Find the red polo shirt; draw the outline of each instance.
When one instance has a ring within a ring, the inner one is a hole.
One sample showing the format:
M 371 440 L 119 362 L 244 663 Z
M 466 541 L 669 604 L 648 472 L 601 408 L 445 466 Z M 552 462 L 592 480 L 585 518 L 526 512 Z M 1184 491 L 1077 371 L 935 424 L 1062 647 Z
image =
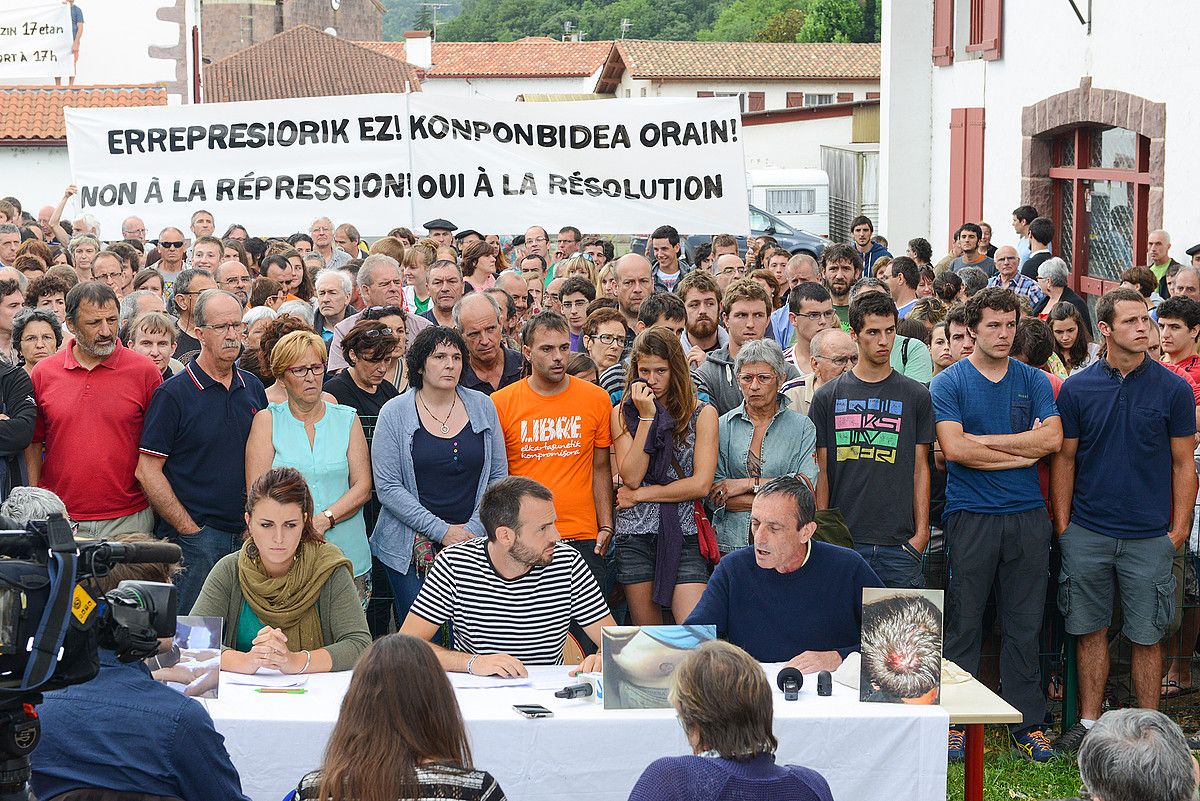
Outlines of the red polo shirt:
M 69 340 L 62 350 L 38 363 L 31 375 L 38 407 L 33 441 L 45 443 L 44 461 L 39 486 L 54 492 L 63 500 L 71 517 L 80 520 L 105 520 L 129 515 L 147 508 L 148 502 L 135 476 L 143 420 L 153 394 L 162 381 L 160 373 L 148 357 L 127 349 L 118 342 L 112 355 L 89 372 L 73 355 L 74 340 Z

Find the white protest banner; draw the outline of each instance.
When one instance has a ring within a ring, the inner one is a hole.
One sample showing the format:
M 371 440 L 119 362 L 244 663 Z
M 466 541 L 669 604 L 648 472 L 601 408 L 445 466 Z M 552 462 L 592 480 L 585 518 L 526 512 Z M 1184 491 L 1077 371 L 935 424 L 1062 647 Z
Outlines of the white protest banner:
M 73 70 L 71 6 L 59 0 L 47 2 L 27 2 L 16 0 L 16 3 L 0 3 L 0 82 L 12 79 L 62 77 L 70 76 Z
M 236 221 L 256 235 L 280 235 L 300 230 L 318 215 L 355 224 L 364 236 L 379 236 L 396 226 L 420 227 L 428 219 L 444 217 L 463 227 L 518 233 L 534 223 L 553 229 L 570 224 L 605 233 L 644 233 L 663 223 L 698 234 L 743 228 L 748 215 L 738 107 L 734 98 L 547 103 L 508 103 L 433 97 L 417 93 L 127 109 L 66 109 L 68 149 L 82 212 L 95 214 L 104 231 L 118 230 L 122 219 L 136 213 L 153 233 L 168 225 L 183 226 L 192 212 L 203 207 L 215 215 L 219 228 Z

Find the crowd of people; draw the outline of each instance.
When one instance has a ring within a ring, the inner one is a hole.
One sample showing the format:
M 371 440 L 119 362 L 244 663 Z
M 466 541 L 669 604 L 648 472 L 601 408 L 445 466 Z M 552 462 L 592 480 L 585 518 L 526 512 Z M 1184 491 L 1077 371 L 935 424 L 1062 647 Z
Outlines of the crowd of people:
M 414 700 L 370 685 L 381 677 L 428 669 L 513 677 L 577 651 L 583 671 L 594 666 L 604 625 L 708 624 L 739 651 L 702 648 L 695 673 L 681 673 L 673 698 L 696 749 L 732 759 L 728 781 L 797 780 L 824 799 L 820 778 L 755 763 L 775 749 L 768 726 L 730 738 L 707 729 L 705 689 L 684 685 L 740 670 L 738 659 L 785 663 L 806 673 L 834 669 L 859 648 L 864 587 L 945 588 L 945 656 L 977 675 L 985 636 L 999 627 L 1001 694 L 1023 717 L 1010 727 L 1013 745 L 1035 762 L 1086 747 L 1104 706 L 1111 638 L 1130 640 L 1136 706 L 1157 708 L 1162 688 L 1187 686 L 1200 619 L 1182 603 L 1198 567 L 1187 549 L 1196 494 L 1197 403 L 1200 399 L 1200 251 L 1187 268 L 1171 260 L 1166 232 L 1152 232 L 1146 266 L 1127 270 L 1121 286 L 1090 304 L 1074 293 L 1052 222 L 1025 205 L 1014 210 L 1012 244 L 993 244 L 991 225 L 964 223 L 941 261 L 921 237 L 895 257 L 867 217 L 854 219 L 850 244 L 829 244 L 817 258 L 780 249 L 771 237 L 716 236 L 691 255 L 671 225 L 653 230 L 644 251 L 618 256 L 609 238 L 533 226 L 517 237 L 486 234 L 431 219 L 422 238 L 401 227 L 367 245 L 354 225 L 316 218 L 303 233 L 261 239 L 202 210 L 151 238 L 137 216 L 103 239 L 93 219 L 62 220 L 73 186 L 34 220 L 10 197 L 0 207 L 0 389 L 5 488 L 39 487 L 55 494 L 85 536 L 119 537 L 148 532 L 180 545 L 179 610 L 224 619 L 224 671 L 304 673 L 357 669 L 342 713 L 375 717 Z M 489 774 L 473 770 L 452 716 L 434 730 L 397 733 L 416 752 L 388 757 L 399 773 L 378 785 L 355 773 L 363 745 L 335 730 L 325 770 L 301 781 L 299 798 L 329 798 L 331 784 L 394 789 L 435 783 L 474 788 L 462 798 L 502 798 Z M 1051 741 L 1047 701 L 1057 678 L 1041 658 L 1041 642 L 1077 635 L 1081 723 Z M 665 798 L 658 789 L 726 768 L 656 764 L 633 795 Z M 963 733 L 950 730 L 949 757 L 963 758 Z M 1179 630 L 1181 645 L 1163 656 L 1164 641 Z

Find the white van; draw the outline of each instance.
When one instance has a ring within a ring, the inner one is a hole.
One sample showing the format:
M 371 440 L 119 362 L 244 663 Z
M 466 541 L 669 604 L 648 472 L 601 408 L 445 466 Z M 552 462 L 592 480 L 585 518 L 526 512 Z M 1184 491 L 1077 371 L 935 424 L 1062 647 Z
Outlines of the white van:
M 823 169 L 794 169 L 776 168 L 748 170 L 747 177 L 749 203 L 779 218 L 792 226 L 823 237 L 829 234 L 829 177 Z

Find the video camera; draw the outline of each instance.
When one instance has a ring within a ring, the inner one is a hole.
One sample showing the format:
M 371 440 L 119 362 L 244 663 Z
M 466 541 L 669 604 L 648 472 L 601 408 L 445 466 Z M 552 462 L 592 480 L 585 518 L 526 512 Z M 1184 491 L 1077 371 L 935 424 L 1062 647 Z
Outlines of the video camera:
M 26 784 L 30 773 L 29 756 L 40 739 L 40 725 L 35 709 L 44 692 L 86 682 L 95 677 L 99 669 L 98 647 L 115 651 L 120 662 L 130 662 L 151 656 L 158 652 L 159 639 L 175 635 L 177 594 L 173 584 L 127 580 L 99 598 L 83 584 L 107 575 L 113 565 L 121 563 L 176 563 L 182 558 L 178 546 L 169 543 L 76 541 L 70 525 L 60 514 L 52 514 L 47 521 L 31 521 L 20 531 L 11 520 L 0 517 L 0 629 L 0 801 L 27 798 Z

